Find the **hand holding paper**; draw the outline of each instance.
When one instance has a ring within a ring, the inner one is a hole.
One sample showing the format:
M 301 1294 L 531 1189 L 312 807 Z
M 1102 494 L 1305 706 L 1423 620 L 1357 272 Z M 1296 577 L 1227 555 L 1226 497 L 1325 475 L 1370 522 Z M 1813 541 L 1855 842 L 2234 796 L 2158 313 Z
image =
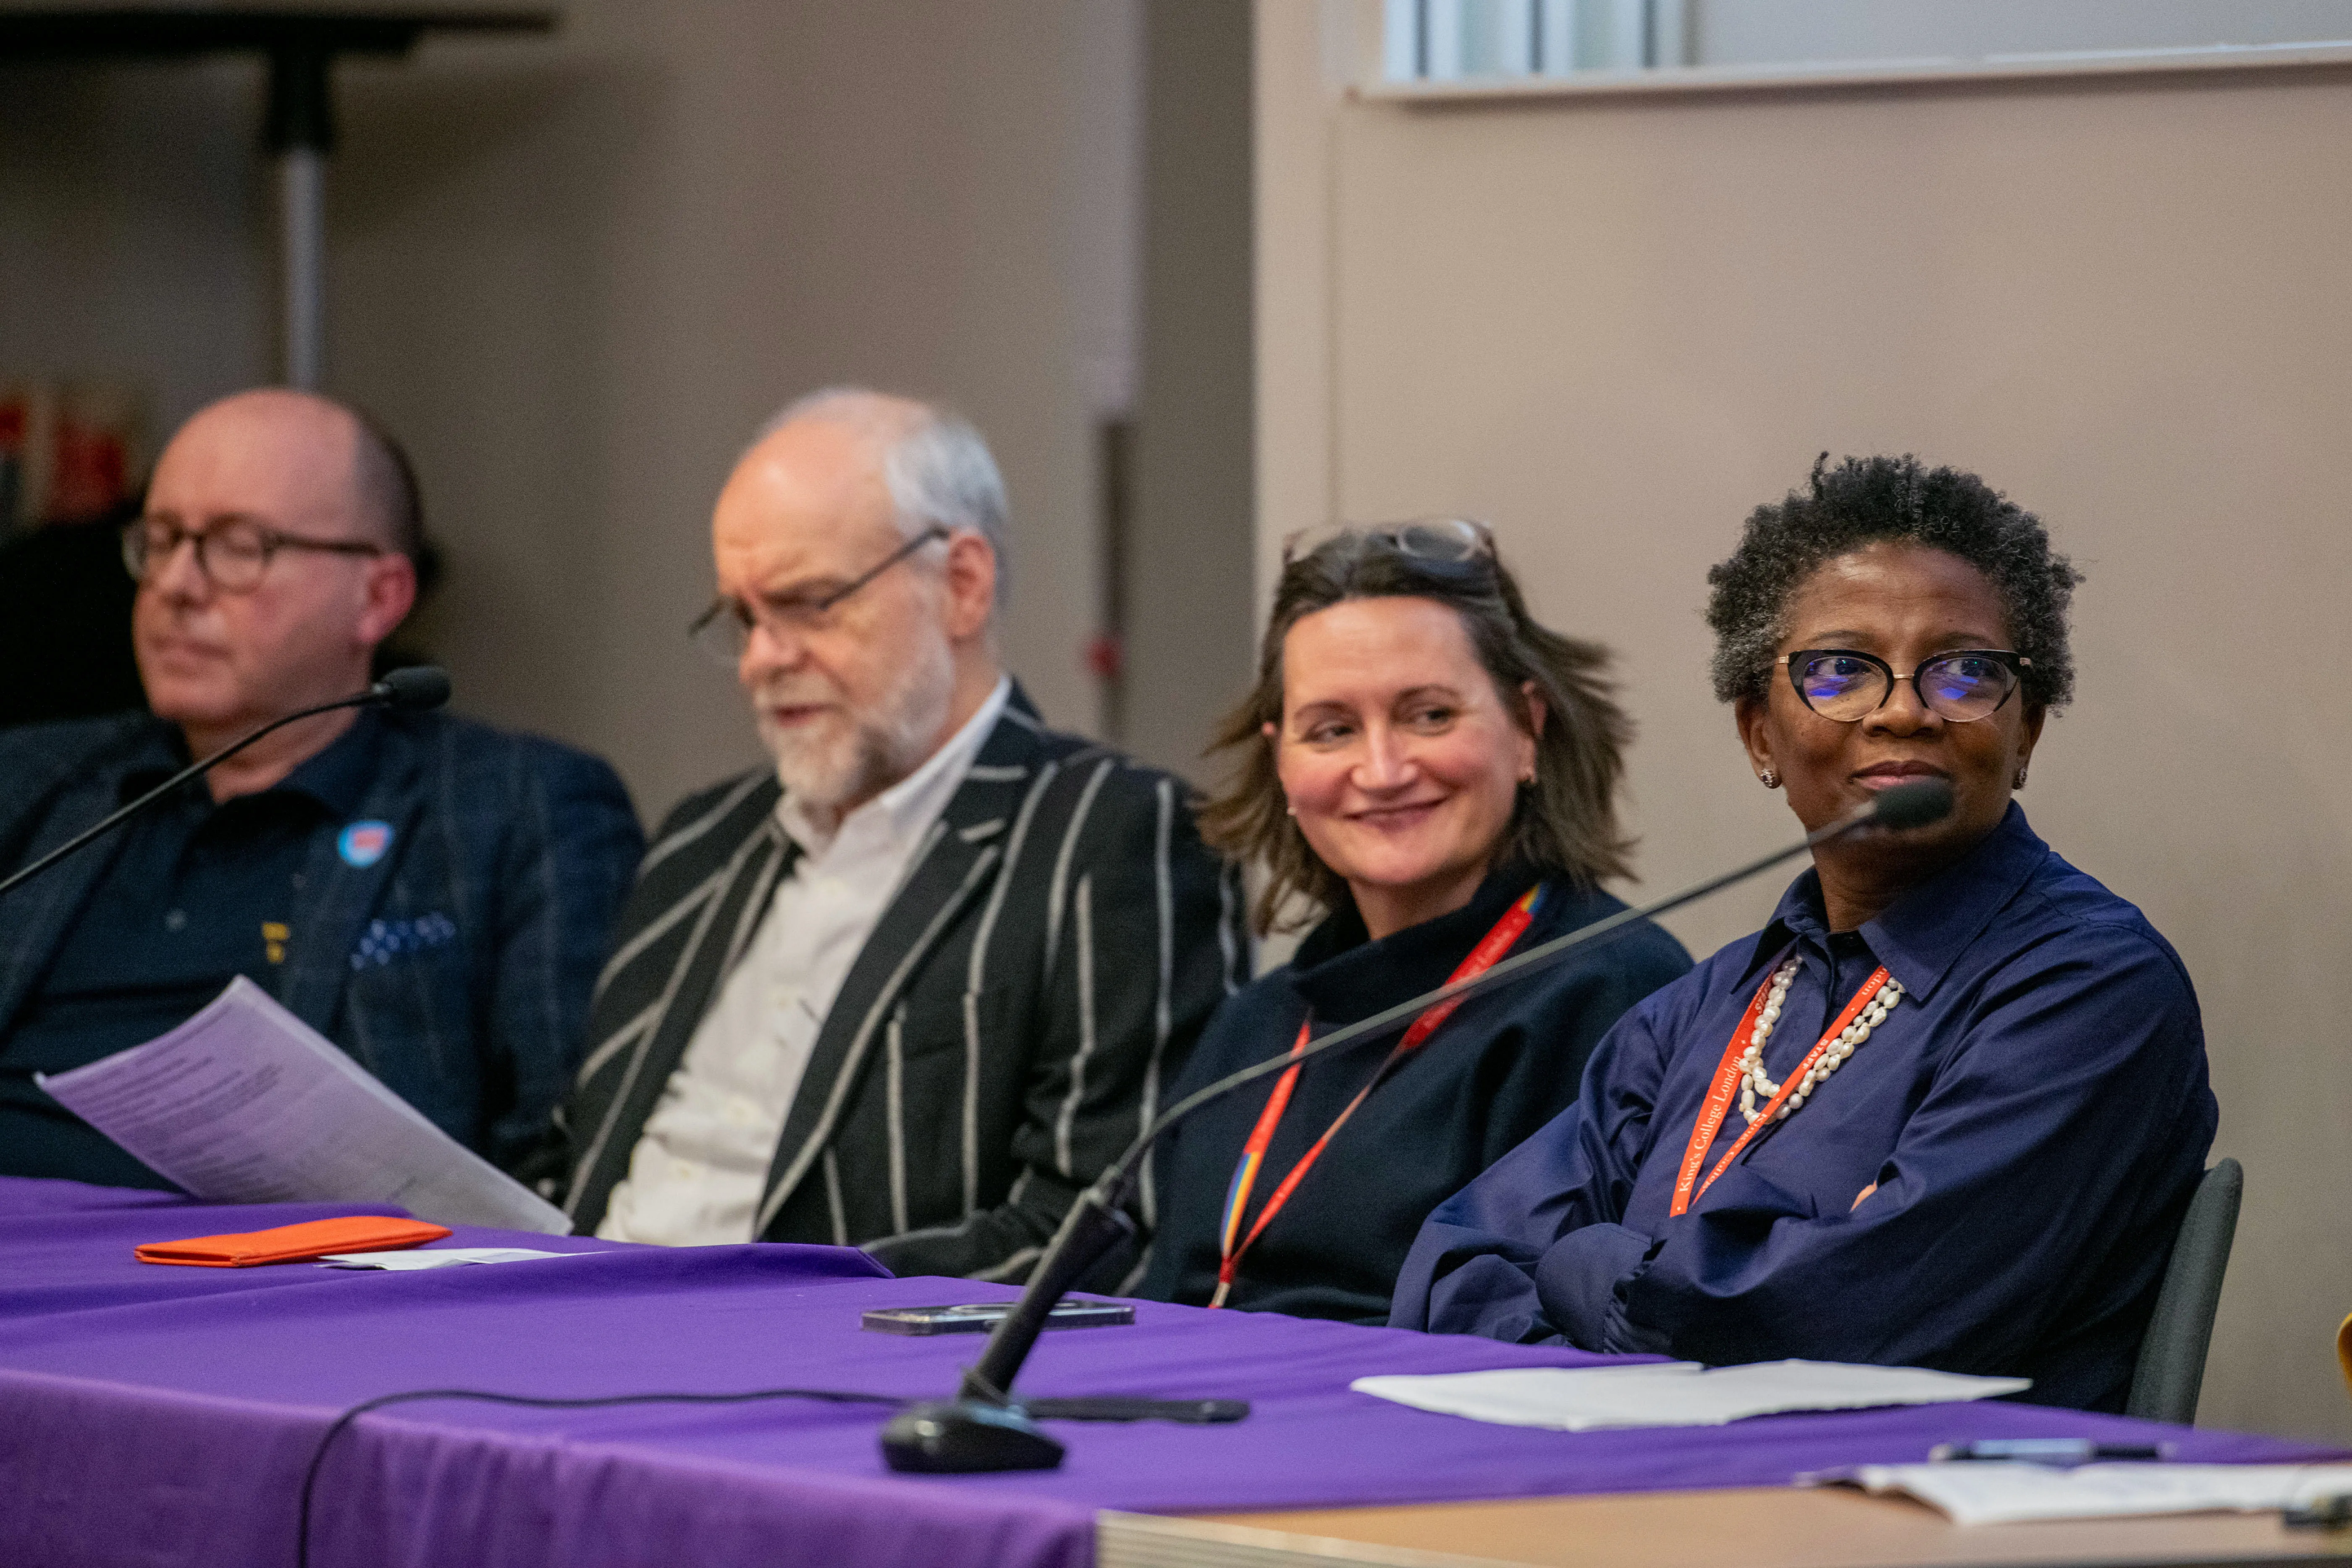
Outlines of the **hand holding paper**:
M 49 1094 L 154 1170 L 201 1199 L 226 1203 L 328 1201 L 394 1204 L 428 1220 L 564 1234 L 572 1228 L 566 1215 L 452 1139 L 250 981 L 239 976 L 212 1003 L 175 1029 L 153 1040 L 65 1073 L 36 1079 Z

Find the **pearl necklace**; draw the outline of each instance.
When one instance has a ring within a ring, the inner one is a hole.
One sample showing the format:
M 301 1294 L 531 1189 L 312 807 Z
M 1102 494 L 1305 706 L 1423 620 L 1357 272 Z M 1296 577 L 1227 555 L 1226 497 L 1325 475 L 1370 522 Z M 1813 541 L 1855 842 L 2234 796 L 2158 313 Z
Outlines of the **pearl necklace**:
M 1791 957 L 1775 973 L 1769 994 L 1740 1059 L 1744 1079 L 1740 1092 L 1740 1111 L 1751 1125 L 1759 1118 L 1759 1099 L 1768 1103 L 1782 1088 L 1769 1078 L 1763 1067 L 1761 1053 L 1782 1012 L 1786 995 L 1801 966 L 1798 959 Z M 1901 984 L 1890 978 L 1816 1062 L 1776 1115 L 1781 1120 L 1793 1113 L 1869 1037 L 1898 1004 L 1902 994 Z

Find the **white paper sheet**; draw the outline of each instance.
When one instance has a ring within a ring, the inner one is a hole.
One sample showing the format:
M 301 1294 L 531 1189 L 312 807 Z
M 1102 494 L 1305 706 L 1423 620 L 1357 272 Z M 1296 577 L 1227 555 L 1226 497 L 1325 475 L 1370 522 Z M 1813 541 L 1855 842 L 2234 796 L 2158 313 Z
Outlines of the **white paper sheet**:
M 203 1200 L 225 1203 L 323 1201 L 396 1204 L 425 1220 L 562 1234 L 572 1228 L 565 1215 L 456 1142 L 252 983 L 240 975 L 212 1003 L 178 1027 L 153 1040 L 68 1072 L 36 1077 L 46 1091 L 160 1173 Z
M 580 1255 L 516 1247 L 462 1247 L 451 1248 L 388 1250 L 380 1252 L 326 1255 L 319 1260 L 321 1265 L 339 1268 L 410 1271 L 462 1266 L 496 1264 Z
M 2111 1462 L 2064 1469 L 2017 1462 L 1958 1462 L 1859 1468 L 1841 1477 L 1870 1491 L 1906 1493 L 1963 1525 L 2214 1511 L 2258 1511 L 2298 1506 L 2352 1491 L 2352 1465 L 2271 1466 Z
M 1857 1408 L 1972 1400 L 2024 1391 L 2031 1380 L 1970 1376 L 1925 1370 L 1791 1360 L 1709 1370 L 1691 1362 L 1591 1368 L 1521 1368 L 1453 1374 L 1372 1376 L 1355 1380 L 1350 1388 L 1421 1409 L 1492 1423 L 1571 1431 L 1599 1428 L 1718 1425 L 1755 1415 L 1790 1411 Z

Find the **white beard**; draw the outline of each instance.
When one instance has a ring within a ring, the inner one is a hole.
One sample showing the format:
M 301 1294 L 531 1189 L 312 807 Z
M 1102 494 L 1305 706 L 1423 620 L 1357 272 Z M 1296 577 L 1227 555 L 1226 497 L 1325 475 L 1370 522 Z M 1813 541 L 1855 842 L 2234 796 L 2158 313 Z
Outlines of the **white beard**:
M 850 714 L 847 729 L 830 723 L 815 733 L 780 731 L 768 717 L 770 705 L 785 706 L 808 697 L 808 677 L 790 678 L 754 693 L 755 719 L 762 742 L 773 757 L 779 779 L 790 796 L 812 812 L 835 814 L 851 802 L 867 799 L 916 771 L 940 739 L 952 703 L 955 670 L 946 638 L 934 633 L 921 638 L 902 668 L 899 679 L 874 712 Z M 827 700 L 838 700 L 837 688 L 823 693 Z

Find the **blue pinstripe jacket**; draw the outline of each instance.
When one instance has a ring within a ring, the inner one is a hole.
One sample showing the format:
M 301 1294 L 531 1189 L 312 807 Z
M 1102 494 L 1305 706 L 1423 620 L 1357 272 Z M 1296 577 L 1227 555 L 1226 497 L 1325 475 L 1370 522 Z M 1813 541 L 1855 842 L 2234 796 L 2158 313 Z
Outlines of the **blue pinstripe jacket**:
M 345 865 L 334 847 L 339 824 L 322 825 L 310 846 L 277 997 L 461 1142 L 509 1165 L 538 1140 L 576 1064 L 593 977 L 644 838 L 624 788 L 607 763 L 572 749 L 436 713 L 381 715 L 377 770 L 357 816 L 393 826 L 388 853 L 365 868 Z M 141 713 L 0 730 L 0 868 L 24 864 L 89 826 L 119 805 L 123 776 L 138 768 L 177 765 L 165 723 Z M 112 835 L 0 899 L 0 1043 L 123 841 Z M 422 930 L 431 942 L 399 940 Z
M 1236 882 L 1197 837 L 1182 783 L 1078 738 L 1043 730 L 1017 691 L 852 966 L 824 1021 L 774 1152 L 758 1219 L 760 1239 L 860 1245 L 899 1273 L 1022 1279 L 1074 1199 L 1131 1141 L 1217 1003 L 1246 974 Z M 559 1120 L 569 1141 L 569 1210 L 581 1232 L 593 1230 L 669 1078 L 797 852 L 775 816 L 781 786 L 763 768 L 688 798 L 663 825 L 642 867 L 593 1007 L 589 1056 Z

